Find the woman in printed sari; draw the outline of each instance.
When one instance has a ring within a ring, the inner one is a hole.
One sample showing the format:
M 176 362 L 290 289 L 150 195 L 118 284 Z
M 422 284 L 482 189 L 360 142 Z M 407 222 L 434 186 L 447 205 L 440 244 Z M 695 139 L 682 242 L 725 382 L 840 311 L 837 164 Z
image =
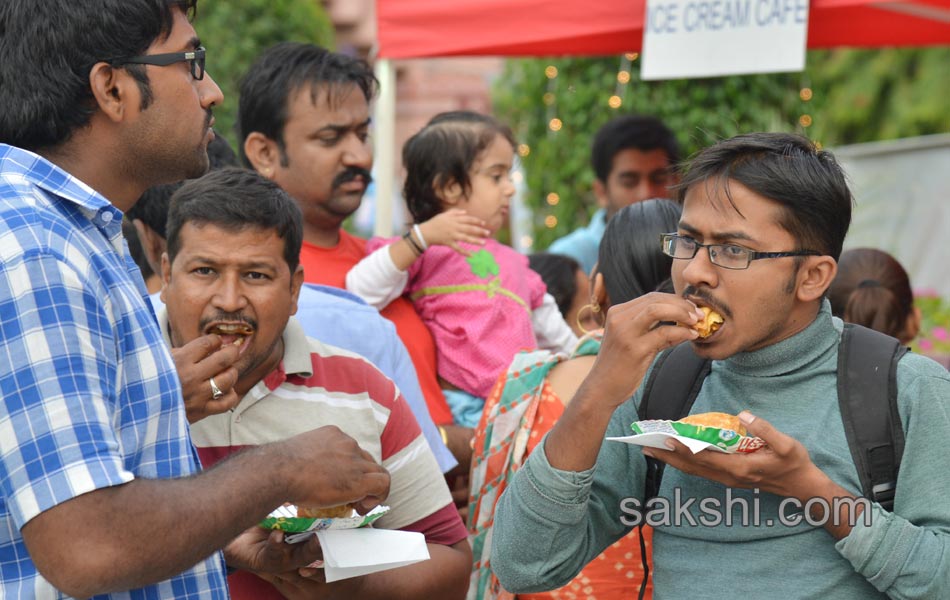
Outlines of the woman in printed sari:
M 517 355 L 509 368 L 499 379 L 488 398 L 474 439 L 468 523 L 475 561 L 468 598 L 472 600 L 508 600 L 516 597 L 501 588 L 491 569 L 491 532 L 495 505 L 510 479 L 553 426 L 589 371 L 599 350 L 602 331 L 597 329 L 583 337 L 570 357 L 545 351 L 522 352 Z M 676 231 L 681 210 L 680 205 L 668 200 L 649 200 L 624 207 L 609 221 L 599 249 L 599 260 L 591 275 L 591 301 L 578 316 L 579 321 L 589 310 L 602 325 L 604 312 L 612 305 L 627 302 L 654 290 L 673 291 L 669 279 L 672 260 L 661 252 L 660 234 Z M 549 592 L 518 595 L 519 600 L 626 600 L 642 593 L 641 598 L 652 597 L 652 582 L 646 576 L 645 565 L 649 564 L 652 530 L 644 526 L 642 544 L 639 532 L 635 530 L 605 550 L 564 587 Z

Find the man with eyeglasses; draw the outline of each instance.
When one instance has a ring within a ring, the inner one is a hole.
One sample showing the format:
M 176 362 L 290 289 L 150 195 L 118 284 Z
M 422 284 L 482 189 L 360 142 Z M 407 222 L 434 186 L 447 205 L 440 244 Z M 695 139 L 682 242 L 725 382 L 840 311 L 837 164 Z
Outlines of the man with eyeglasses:
M 255 526 L 259 520 L 285 501 L 325 507 L 354 501 L 365 512 L 388 494 L 389 474 L 350 437 L 330 427 L 242 453 L 199 475 L 197 457 L 189 436 L 178 373 L 145 298 L 145 288 L 119 231 L 124 213 L 148 187 L 201 175 L 207 169 L 213 107 L 223 100 L 220 89 L 204 71 L 204 51 L 189 20 L 196 0 L 5 1 L 0 8 L 0 549 L 0 597 L 227 598 L 223 546 L 230 566 L 275 572 L 310 564 L 320 553 L 316 543 L 285 545 L 280 535 Z M 241 350 L 211 335 L 200 339 L 211 362 L 233 363 Z M 207 381 L 209 401 L 221 393 L 213 378 Z
M 667 464 L 655 506 L 665 507 L 654 522 L 654 588 L 657 598 L 696 598 L 713 589 L 752 598 L 950 598 L 950 471 L 934 453 L 950 435 L 950 374 L 932 360 L 907 353 L 896 365 L 897 399 L 905 443 L 892 511 L 857 498 L 862 487 L 845 433 L 837 399 L 839 341 L 843 327 L 825 299 L 850 222 L 852 197 L 835 158 L 798 135 L 745 134 L 719 143 L 699 154 L 684 177 L 685 201 L 677 232 L 662 235 L 663 251 L 673 258 L 674 294 L 654 293 L 609 309 L 604 341 L 596 364 L 543 444 L 516 475 L 496 508 L 492 556 L 502 587 L 511 592 L 551 589 L 563 584 L 606 547 L 631 530 L 630 507 L 644 507 L 646 455 Z M 645 392 L 641 386 L 660 350 L 688 342 L 696 354 L 713 362 L 689 413 L 720 412 L 739 415 L 751 435 L 761 437 L 768 446 L 751 454 L 727 454 L 706 450 L 695 454 L 672 439 L 665 450 L 605 441 L 605 437 L 629 435 Z M 709 307 L 725 317 L 721 329 L 701 340 L 691 326 L 702 316 L 697 307 Z

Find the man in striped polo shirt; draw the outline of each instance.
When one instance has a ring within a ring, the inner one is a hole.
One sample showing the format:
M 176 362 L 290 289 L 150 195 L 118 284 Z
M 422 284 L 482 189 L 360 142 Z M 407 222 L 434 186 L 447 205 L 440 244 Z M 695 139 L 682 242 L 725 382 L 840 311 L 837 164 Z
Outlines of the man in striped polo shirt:
M 276 576 L 239 571 L 228 577 L 233 598 L 278 598 L 290 591 L 337 598 L 464 598 L 472 562 L 465 529 L 437 463 L 405 401 L 393 382 L 362 357 L 307 337 L 293 316 L 304 274 L 298 260 L 302 237 L 301 210 L 279 186 L 252 171 L 225 169 L 186 183 L 172 198 L 167 229 L 167 250 L 162 263 L 163 292 L 167 313 L 159 315 L 160 326 L 174 348 L 213 332 L 223 335 L 226 343 L 240 343 L 241 355 L 236 364 L 240 376 L 234 388 L 241 400 L 231 412 L 208 417 L 192 425 L 192 437 L 206 466 L 242 448 L 276 441 L 326 425 L 334 425 L 351 436 L 391 473 L 391 487 L 387 503 L 392 509 L 376 522 L 378 527 L 416 531 L 425 534 L 431 559 L 421 563 L 328 584 L 313 570 L 291 571 Z

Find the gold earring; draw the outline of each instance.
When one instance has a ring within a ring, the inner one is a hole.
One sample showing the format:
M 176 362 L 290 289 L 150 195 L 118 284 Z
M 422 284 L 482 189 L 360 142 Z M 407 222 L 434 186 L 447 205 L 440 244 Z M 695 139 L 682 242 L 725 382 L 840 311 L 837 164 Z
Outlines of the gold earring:
M 576 316 L 577 328 L 585 334 L 590 333 L 591 330 L 585 328 L 582 323 L 582 315 L 584 310 L 587 309 L 591 312 L 595 322 L 599 322 L 597 315 L 601 312 L 601 308 L 597 302 L 593 301 L 581 307 Z

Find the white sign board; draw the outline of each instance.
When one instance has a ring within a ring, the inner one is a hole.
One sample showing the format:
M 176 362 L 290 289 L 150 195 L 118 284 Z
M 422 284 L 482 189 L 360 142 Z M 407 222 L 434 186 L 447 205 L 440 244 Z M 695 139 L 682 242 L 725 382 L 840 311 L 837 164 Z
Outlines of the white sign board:
M 645 21 L 641 65 L 641 79 L 646 80 L 672 79 L 760 73 L 802 71 L 805 65 L 807 27 L 809 0 L 647 0 L 647 13 Z

